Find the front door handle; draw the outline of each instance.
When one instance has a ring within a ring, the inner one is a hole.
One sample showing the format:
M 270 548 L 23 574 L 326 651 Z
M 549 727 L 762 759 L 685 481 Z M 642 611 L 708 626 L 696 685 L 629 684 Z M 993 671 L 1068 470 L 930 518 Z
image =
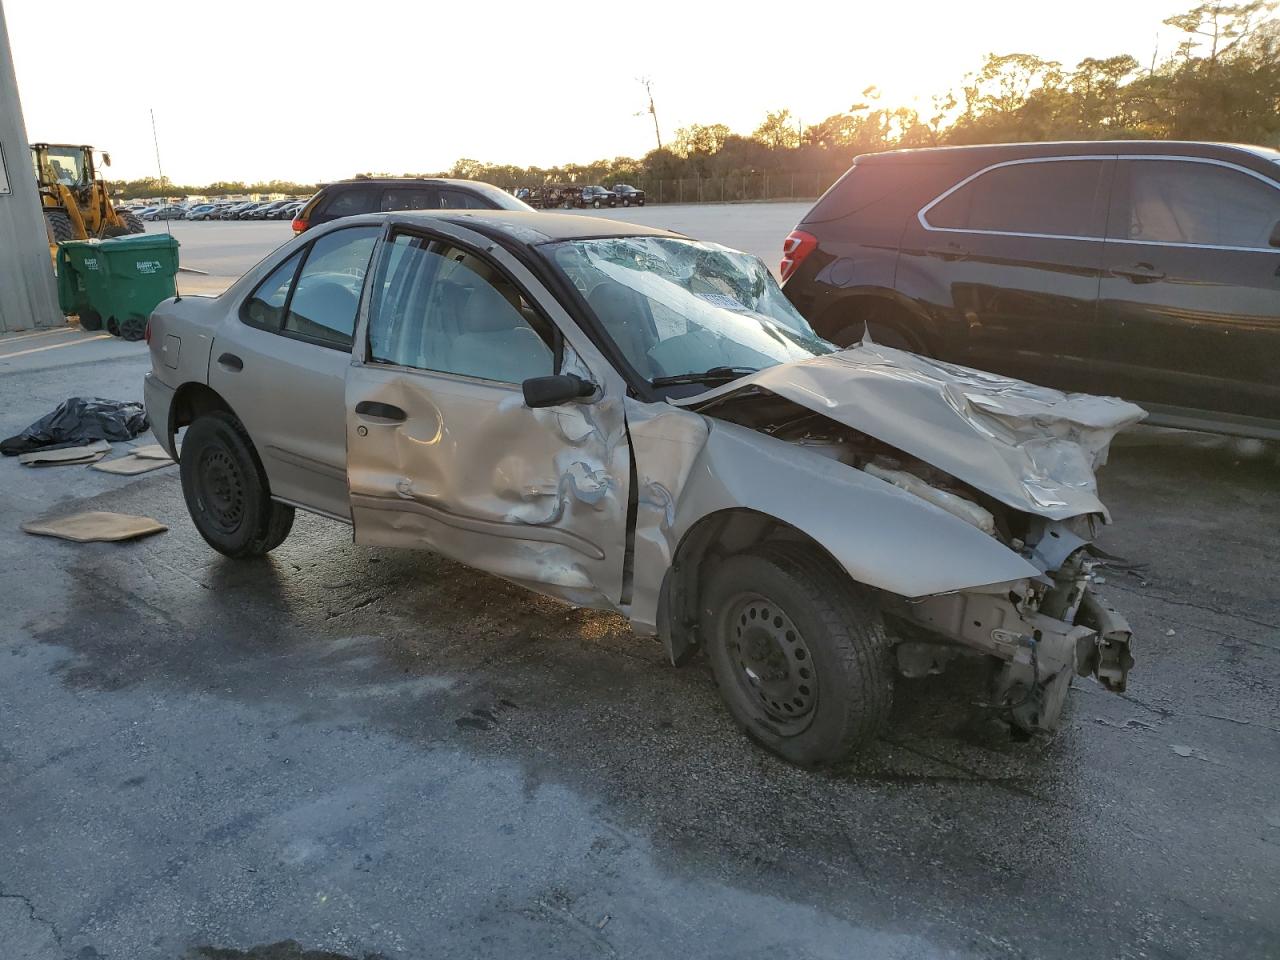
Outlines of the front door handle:
M 243 369 L 243 362 L 241 358 L 233 354 L 225 352 L 219 356 L 217 361 L 220 366 L 229 371 L 238 372 Z
M 407 414 L 402 408 L 382 402 L 365 400 L 358 402 L 355 408 L 355 413 L 368 419 L 384 423 L 398 423 L 407 420 Z
M 949 241 L 942 246 L 928 249 L 927 253 L 932 256 L 951 261 L 960 260 L 968 257 L 969 253 L 968 249 L 957 243 Z
M 1166 277 L 1165 273 L 1156 269 L 1151 263 L 1139 262 L 1128 267 L 1118 268 L 1113 268 L 1110 272 L 1113 276 L 1125 278 L 1134 283 L 1147 283 L 1159 281 Z

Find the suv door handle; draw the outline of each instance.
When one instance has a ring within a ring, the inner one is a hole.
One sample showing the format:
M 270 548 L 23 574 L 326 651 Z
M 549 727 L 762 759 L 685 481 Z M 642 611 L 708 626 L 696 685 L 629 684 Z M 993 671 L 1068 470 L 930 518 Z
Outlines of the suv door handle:
M 241 358 L 233 354 L 225 352 L 219 356 L 217 361 L 220 366 L 229 371 L 238 372 L 243 369 L 243 362 Z
M 1109 271 L 1113 276 L 1126 278 L 1134 283 L 1149 283 L 1164 279 L 1167 274 L 1158 270 L 1150 263 L 1140 262 L 1124 268 L 1114 268 Z
M 377 401 L 359 401 L 355 408 L 355 414 L 373 420 L 385 423 L 397 423 L 405 421 L 407 417 L 406 412 L 400 407 Z

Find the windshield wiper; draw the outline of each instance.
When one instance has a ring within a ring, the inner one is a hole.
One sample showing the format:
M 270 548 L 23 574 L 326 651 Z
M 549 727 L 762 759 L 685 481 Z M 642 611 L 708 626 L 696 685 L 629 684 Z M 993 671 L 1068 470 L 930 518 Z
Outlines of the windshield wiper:
M 705 383 L 726 383 L 759 371 L 755 368 L 748 367 L 716 366 L 702 372 L 692 372 L 676 375 L 658 377 L 651 379 L 650 384 L 655 387 Z

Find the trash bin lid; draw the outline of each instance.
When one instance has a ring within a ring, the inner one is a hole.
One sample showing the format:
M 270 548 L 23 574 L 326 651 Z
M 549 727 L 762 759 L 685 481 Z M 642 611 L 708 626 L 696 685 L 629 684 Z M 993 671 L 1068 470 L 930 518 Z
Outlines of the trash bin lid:
M 153 234 L 139 234 L 95 241 L 79 241 L 96 243 L 104 250 L 118 249 L 126 246 L 131 249 L 175 249 L 180 245 L 177 239 L 166 233 L 155 233 Z

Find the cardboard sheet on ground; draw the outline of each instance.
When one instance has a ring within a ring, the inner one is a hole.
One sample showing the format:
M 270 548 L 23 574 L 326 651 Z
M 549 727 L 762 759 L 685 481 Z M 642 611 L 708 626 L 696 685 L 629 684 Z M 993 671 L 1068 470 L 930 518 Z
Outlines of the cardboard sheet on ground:
M 128 452 L 133 456 L 145 459 L 163 460 L 167 461 L 171 459 L 168 453 L 158 444 L 150 444 L 131 448 Z
M 166 531 L 167 527 L 151 518 L 138 516 L 96 511 L 90 511 L 46 521 L 30 521 L 21 525 L 22 531 L 35 535 L 56 537 L 76 542 L 108 542 L 128 540 Z
M 115 474 L 132 476 L 174 464 L 169 458 L 162 459 L 147 458 L 135 455 L 130 455 L 99 463 L 93 463 L 93 469 Z
M 100 440 L 83 445 L 53 449 L 37 450 L 18 455 L 19 464 L 36 467 L 91 463 L 104 457 L 112 449 L 107 441 Z

